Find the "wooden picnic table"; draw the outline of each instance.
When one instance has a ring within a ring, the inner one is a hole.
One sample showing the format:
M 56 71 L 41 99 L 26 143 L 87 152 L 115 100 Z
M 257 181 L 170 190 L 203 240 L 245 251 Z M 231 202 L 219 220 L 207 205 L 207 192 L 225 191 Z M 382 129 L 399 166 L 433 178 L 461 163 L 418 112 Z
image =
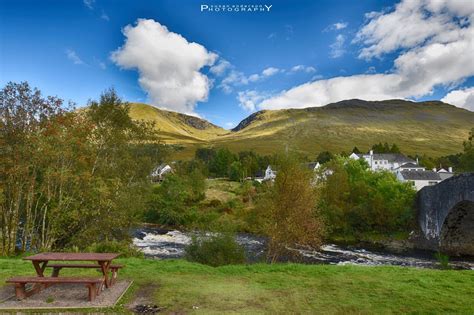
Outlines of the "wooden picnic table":
M 23 258 L 25 260 L 31 260 L 34 267 L 38 277 L 44 277 L 44 272 L 50 261 L 65 261 L 69 262 L 78 261 L 97 262 L 97 268 L 100 269 L 103 275 L 103 282 L 106 288 L 108 288 L 110 284 L 109 279 L 109 275 L 110 267 L 112 263 L 113 259 L 117 258 L 121 254 L 113 253 L 41 253 Z M 92 266 L 89 264 L 85 265 L 77 265 L 76 263 L 75 268 L 79 268 L 82 266 L 85 268 L 89 268 Z

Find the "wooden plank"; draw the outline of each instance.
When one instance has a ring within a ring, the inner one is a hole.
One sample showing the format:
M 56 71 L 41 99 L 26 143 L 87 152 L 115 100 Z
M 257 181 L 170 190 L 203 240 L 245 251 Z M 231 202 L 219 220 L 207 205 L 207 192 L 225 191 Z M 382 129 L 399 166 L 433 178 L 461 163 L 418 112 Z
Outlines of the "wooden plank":
M 117 253 L 40 253 L 34 255 L 22 258 L 25 260 L 40 261 L 52 261 L 50 260 L 57 261 L 111 261 L 121 255 Z
M 95 268 L 99 269 L 102 267 L 98 264 L 60 264 L 52 263 L 54 264 L 49 264 L 45 267 L 50 268 Z M 117 269 L 125 267 L 123 265 L 115 264 L 111 264 L 109 268 L 110 269 Z
M 12 277 L 5 282 L 10 283 L 42 283 L 100 283 L 104 280 L 100 278 L 82 277 Z

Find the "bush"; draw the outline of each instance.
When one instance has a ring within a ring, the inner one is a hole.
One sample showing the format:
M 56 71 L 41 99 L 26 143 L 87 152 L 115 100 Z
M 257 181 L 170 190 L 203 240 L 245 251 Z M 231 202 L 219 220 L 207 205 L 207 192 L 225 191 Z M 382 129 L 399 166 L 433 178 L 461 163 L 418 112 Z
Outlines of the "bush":
M 143 253 L 141 252 L 135 247 L 127 241 L 103 241 L 105 242 L 95 243 L 91 244 L 90 246 L 86 248 L 86 252 L 103 253 L 121 253 L 121 258 L 134 257 L 140 257 L 140 258 L 144 257 Z
M 175 174 L 167 176 L 161 184 L 154 187 L 151 197 L 148 203 L 148 210 L 145 214 L 145 221 L 171 226 L 182 226 L 193 222 L 193 216 L 195 216 L 195 204 L 204 199 L 204 193 L 206 186 L 204 177 L 198 170 L 194 170 L 190 174 L 186 175 Z
M 188 261 L 195 262 L 216 267 L 219 266 L 233 264 L 240 264 L 245 263 L 245 258 L 244 249 L 235 240 L 234 236 L 229 233 L 222 233 L 224 234 L 219 234 L 209 237 L 194 237 L 190 245 L 185 248 L 186 253 L 185 257 Z

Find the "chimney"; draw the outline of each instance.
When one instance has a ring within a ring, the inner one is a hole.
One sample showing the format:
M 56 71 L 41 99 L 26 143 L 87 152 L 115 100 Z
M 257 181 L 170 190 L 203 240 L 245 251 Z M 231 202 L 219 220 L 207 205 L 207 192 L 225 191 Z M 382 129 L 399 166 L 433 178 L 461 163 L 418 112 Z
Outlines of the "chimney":
M 369 152 L 372 157 L 373 154 L 373 150 L 369 150 L 371 151 Z
M 448 170 L 448 172 L 452 173 L 453 172 L 453 168 L 451 167 L 449 167 Z
M 416 160 L 416 164 L 419 165 L 419 160 L 417 156 Z

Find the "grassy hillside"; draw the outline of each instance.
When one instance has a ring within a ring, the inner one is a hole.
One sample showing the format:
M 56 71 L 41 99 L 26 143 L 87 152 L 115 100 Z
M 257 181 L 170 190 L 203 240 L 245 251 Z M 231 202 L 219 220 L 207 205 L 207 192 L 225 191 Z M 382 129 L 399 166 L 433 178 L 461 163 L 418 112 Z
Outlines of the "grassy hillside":
M 230 132 L 226 130 L 210 123 L 205 120 L 195 117 L 174 112 L 159 109 L 150 105 L 138 103 L 131 103 L 130 112 L 131 117 L 138 120 L 154 121 L 159 130 L 163 141 L 170 144 L 193 144 L 202 143 L 206 144 L 208 140 L 224 134 L 229 133 Z
M 127 306 L 136 303 L 157 305 L 164 308 L 163 314 L 343 314 L 473 314 L 474 308 L 472 301 L 472 286 L 474 275 L 473 271 L 436 270 L 396 267 L 370 267 L 319 265 L 280 264 L 233 265 L 214 268 L 181 260 L 159 260 L 130 258 L 117 260 L 125 265 L 118 278 L 134 280 L 133 286 L 115 308 L 104 310 L 113 313 L 132 313 Z M 34 275 L 34 270 L 30 262 L 15 258 L 0 260 L 0 286 L 5 285 L 5 281 L 8 277 L 22 275 Z M 82 275 L 98 276 L 97 270 L 90 270 L 65 269 L 63 275 Z
M 144 104 L 133 104 L 131 117 L 155 120 L 162 133 L 165 143 L 184 144 L 185 148 L 176 158 L 191 157 L 196 147 L 203 146 L 225 146 L 235 151 L 252 149 L 263 154 L 269 154 L 287 149 L 313 157 L 319 152 L 326 150 L 334 152 L 349 151 L 355 146 L 362 150 L 367 150 L 372 144 L 380 142 L 396 143 L 406 154 L 425 153 L 434 157 L 458 152 L 462 150 L 462 142 L 467 138 L 469 131 L 474 125 L 474 113 L 454 106 L 437 101 L 419 103 L 400 100 L 391 100 L 376 102 L 370 102 L 358 100 L 347 100 L 322 107 L 281 110 L 268 110 L 255 113 L 244 120 L 231 132 L 208 123 L 204 129 L 197 129 L 185 121 L 188 116 L 160 110 Z

